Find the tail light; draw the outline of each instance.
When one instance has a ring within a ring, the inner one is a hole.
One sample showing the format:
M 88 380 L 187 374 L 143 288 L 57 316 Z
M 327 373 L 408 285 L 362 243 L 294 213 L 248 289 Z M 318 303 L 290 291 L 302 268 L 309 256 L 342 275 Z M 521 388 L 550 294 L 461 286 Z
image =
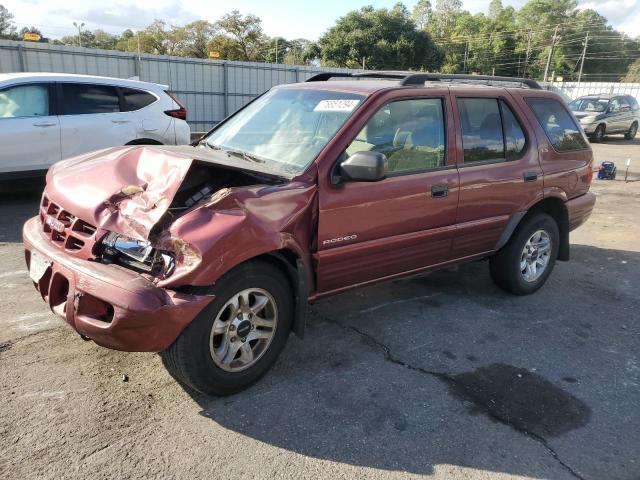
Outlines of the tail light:
M 180 108 L 177 109 L 167 110 L 164 113 L 169 116 L 186 121 L 187 119 L 187 111 L 185 106 L 183 102 L 177 98 L 169 91 L 164 91 L 172 100 L 178 104 Z
M 594 171 L 593 167 L 590 165 L 585 179 L 585 183 L 588 185 L 591 185 L 593 181 Z

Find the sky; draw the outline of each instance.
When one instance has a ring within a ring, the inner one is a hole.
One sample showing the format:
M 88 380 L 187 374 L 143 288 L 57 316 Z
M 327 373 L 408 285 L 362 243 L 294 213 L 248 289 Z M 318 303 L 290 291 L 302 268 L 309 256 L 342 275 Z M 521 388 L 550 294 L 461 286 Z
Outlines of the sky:
M 196 0 L 138 0 L 134 2 L 123 0 L 99 1 L 89 0 L 0 0 L 3 5 L 15 16 L 14 21 L 19 29 L 25 26 L 36 26 L 46 37 L 57 38 L 66 35 L 78 34 L 72 22 L 85 23 L 85 28 L 93 29 L 101 28 L 112 33 L 119 33 L 128 28 L 134 30 L 143 29 L 155 19 L 164 19 L 167 23 L 180 25 L 199 19 L 214 21 L 232 10 L 238 10 L 242 13 L 253 13 L 262 19 L 264 32 L 270 36 L 280 36 L 291 39 L 298 38 L 317 39 L 341 16 L 352 10 L 371 4 L 376 7 L 391 7 L 398 0 L 324 0 L 320 1 L 282 0 L 216 0 L 207 3 Z M 579 0 L 579 7 L 594 9 L 606 17 L 614 27 L 633 37 L 640 36 L 640 0 Z M 474 13 L 487 11 L 489 0 L 463 0 L 464 8 Z M 520 8 L 527 0 L 503 0 L 503 4 Z M 404 4 L 411 9 L 417 0 L 405 0 Z

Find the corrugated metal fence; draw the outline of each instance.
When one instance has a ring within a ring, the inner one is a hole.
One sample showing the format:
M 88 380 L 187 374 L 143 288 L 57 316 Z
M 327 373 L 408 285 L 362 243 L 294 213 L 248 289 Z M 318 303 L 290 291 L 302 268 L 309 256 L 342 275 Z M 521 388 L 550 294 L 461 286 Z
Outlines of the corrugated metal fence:
M 0 73 L 15 72 L 48 72 L 86 74 L 123 78 L 138 78 L 145 81 L 169 85 L 172 91 L 185 103 L 188 110 L 189 122 L 193 131 L 206 131 L 219 121 L 274 85 L 302 81 L 319 72 L 326 71 L 350 71 L 345 69 L 333 69 L 290 65 L 210 60 L 134 53 L 35 43 L 0 40 Z M 640 102 L 640 83 L 563 82 L 546 84 L 545 88 L 560 92 L 568 99 L 591 93 L 624 93 L 634 95 Z
M 566 98 L 574 99 L 584 95 L 595 94 L 627 94 L 635 97 L 640 103 L 640 83 L 624 83 L 602 82 L 558 82 L 544 85 L 547 89 L 553 90 L 565 95 Z
M 206 131 L 219 121 L 274 85 L 303 81 L 319 71 L 349 71 L 341 69 L 329 69 L 304 66 L 242 62 L 222 61 L 144 54 L 104 50 L 46 44 L 0 40 L 0 73 L 17 72 L 47 72 L 85 74 L 122 78 L 138 78 L 143 81 L 169 85 L 171 89 L 186 105 L 192 131 Z

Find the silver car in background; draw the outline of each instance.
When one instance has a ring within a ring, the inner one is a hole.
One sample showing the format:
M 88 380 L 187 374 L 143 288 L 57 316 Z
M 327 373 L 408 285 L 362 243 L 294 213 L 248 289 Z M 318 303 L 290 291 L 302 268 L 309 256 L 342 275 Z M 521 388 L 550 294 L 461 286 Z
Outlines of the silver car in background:
M 186 121 L 187 113 L 185 106 L 170 92 L 167 85 L 105 77 L 54 73 L 12 73 L 0 75 L 0 176 L 0 180 L 40 175 L 54 163 L 62 159 L 109 147 L 129 145 L 180 145 L 190 143 L 190 128 Z
M 640 120 L 640 107 L 636 98 L 630 95 L 618 95 L 594 94 L 581 97 L 570 102 L 569 106 L 592 142 L 597 143 L 602 142 L 606 134 L 623 134 L 628 141 L 635 138 Z

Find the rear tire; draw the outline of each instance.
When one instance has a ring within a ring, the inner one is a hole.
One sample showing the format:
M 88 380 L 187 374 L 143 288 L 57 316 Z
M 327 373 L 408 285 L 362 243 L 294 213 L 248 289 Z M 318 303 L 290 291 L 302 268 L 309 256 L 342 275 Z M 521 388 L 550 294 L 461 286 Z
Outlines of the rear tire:
M 493 281 L 504 290 L 517 295 L 525 295 L 533 293 L 544 284 L 552 271 L 558 254 L 559 246 L 559 231 L 557 223 L 549 214 L 539 213 L 525 219 L 518 227 L 507 244 L 500 251 L 490 258 L 490 271 Z
M 638 129 L 638 124 L 639 123 L 635 122 L 630 126 L 630 129 L 626 132 L 624 136 L 626 140 L 633 140 L 635 137 L 637 133 Z
M 600 143 L 604 140 L 605 132 L 606 134 L 605 125 L 601 124 L 600 124 L 596 129 L 592 135 L 590 139 L 592 143 Z
M 293 312 L 293 300 L 290 283 L 286 277 L 278 268 L 264 261 L 250 261 L 235 268 L 223 276 L 208 292 L 216 296 L 215 300 L 202 311 L 181 334 L 168 349 L 160 354 L 166 368 L 175 379 L 197 391 L 211 395 L 229 395 L 243 390 L 258 380 L 273 364 L 285 345 L 291 328 Z

